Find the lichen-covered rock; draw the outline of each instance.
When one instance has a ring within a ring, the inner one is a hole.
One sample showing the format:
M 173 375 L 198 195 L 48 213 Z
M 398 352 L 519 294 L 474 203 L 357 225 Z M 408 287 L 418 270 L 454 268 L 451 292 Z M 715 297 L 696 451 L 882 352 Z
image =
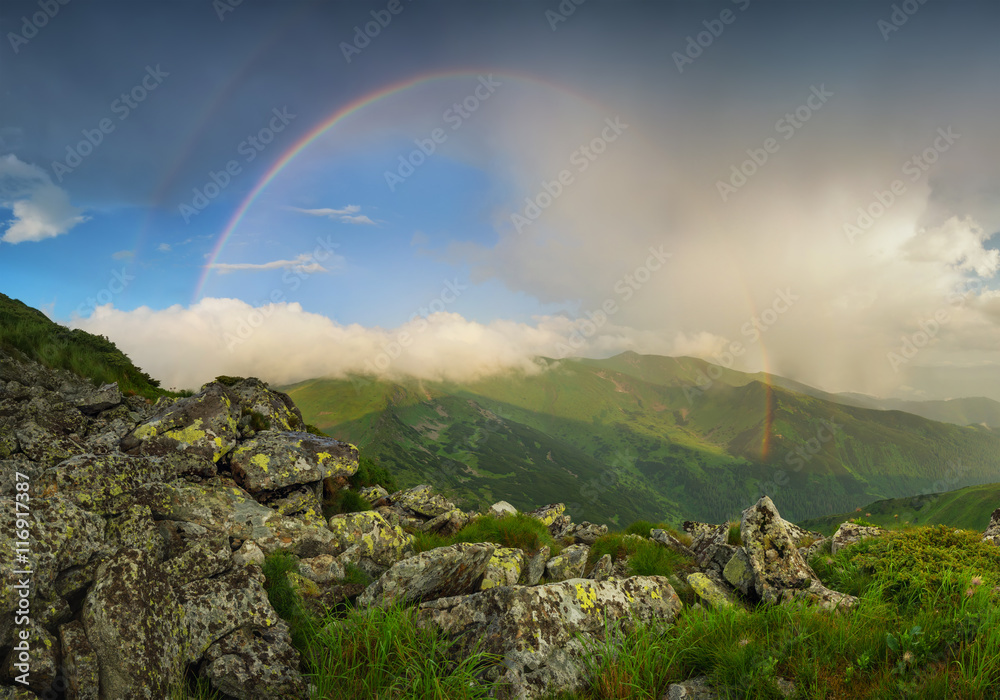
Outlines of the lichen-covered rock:
M 590 549 L 587 545 L 573 545 L 566 548 L 558 555 L 550 559 L 546 565 L 546 576 L 549 582 L 554 582 L 583 577 L 586 564 Z
M 983 540 L 995 545 L 1000 546 L 1000 508 L 999 508 L 992 512 L 990 523 L 984 534 Z
M 757 592 L 756 576 L 745 550 L 741 547 L 736 549 L 732 557 L 723 570 L 724 579 L 747 598 L 756 598 Z
M 785 530 L 784 523 L 770 498 L 765 495 L 754 505 L 744 511 L 741 523 L 741 533 L 744 549 L 755 576 L 756 593 L 766 602 L 778 603 L 783 590 L 808 588 L 816 580 L 816 576 L 799 554 L 791 538 Z
M 0 700 L 39 700 L 39 696 L 32 691 L 20 685 L 15 686 L 0 686 Z
M 190 452 L 216 462 L 232 450 L 238 437 L 238 426 L 241 416 L 240 406 L 227 388 L 217 383 L 209 383 L 196 395 L 178 400 L 137 427 L 121 441 L 122 451 L 153 456 L 166 456 L 181 452 Z
M 695 558 L 694 552 L 675 537 L 665 530 L 661 529 L 651 529 L 650 534 L 650 539 L 663 545 L 672 550 L 689 557 Z
M 610 554 L 604 554 L 595 565 L 588 578 L 599 581 L 606 580 L 614 575 L 614 567 L 612 558 Z
M 59 631 L 63 663 L 62 670 L 65 675 L 67 700 L 99 700 L 99 688 L 100 676 L 97 655 L 86 636 L 83 626 L 78 620 L 60 626 Z
M 551 549 L 547 546 L 542 546 L 538 553 L 528 556 L 518 583 L 531 586 L 538 584 L 545 572 L 545 568 L 550 556 Z
M 261 431 L 253 438 L 240 445 L 231 455 L 231 469 L 238 483 L 250 493 L 257 494 L 300 484 L 316 483 L 328 478 L 353 475 L 358 469 L 358 449 L 352 445 L 330 438 L 316 436 L 309 433 L 293 432 Z
M 272 498 L 266 501 L 266 505 L 275 510 L 282 515 L 293 515 L 307 522 L 316 524 L 325 525 L 326 521 L 322 513 L 323 505 L 314 488 L 301 487 L 290 491 L 284 495 L 276 498 Z
M 333 556 L 326 554 L 311 558 L 300 559 L 297 572 L 302 576 L 317 583 L 328 583 L 335 580 L 342 580 L 345 576 L 344 566 Z
M 413 553 L 413 537 L 405 532 L 399 527 L 390 525 L 377 511 L 365 511 L 332 516 L 329 522 L 329 529 L 339 546 L 338 554 L 341 562 L 354 564 L 373 577 L 379 576 L 397 562 Z
M 470 516 L 459 509 L 455 508 L 453 510 L 443 513 L 420 525 L 418 529 L 423 532 L 433 532 L 447 537 L 456 533 L 464 527 L 470 520 Z
M 166 553 L 166 544 L 148 506 L 140 505 L 131 506 L 123 515 L 107 519 L 106 540 L 114 550 L 126 548 L 138 548 L 149 552 L 156 561 L 162 560 Z
M 585 544 L 589 546 L 593 545 L 599 537 L 606 535 L 608 531 L 608 527 L 602 524 L 600 525 L 585 521 L 581 523 L 572 525 L 561 535 L 564 537 L 573 537 L 575 544 Z
M 803 543 L 807 541 L 815 541 L 824 539 L 823 535 L 817 532 L 809 531 L 789 521 L 782 519 L 785 530 L 793 542 L 796 548 L 804 547 Z
M 845 547 L 868 538 L 883 536 L 887 532 L 884 528 L 858 525 L 850 522 L 843 522 L 831 539 L 831 552 L 834 556 Z
M 122 396 L 117 383 L 103 384 L 100 388 L 92 388 L 88 391 L 69 397 L 74 405 L 84 414 L 94 415 L 120 405 L 122 401 Z
M 450 546 L 432 549 L 396 563 L 364 591 L 358 600 L 358 605 L 366 607 L 384 607 L 396 602 L 408 603 L 464 594 L 478 589 L 495 549 L 492 543 L 461 543 Z
M 501 500 L 495 503 L 490 506 L 486 514 L 496 517 L 502 517 L 506 515 L 514 515 L 518 512 L 516 508 L 506 501 Z
M 456 509 L 455 505 L 443 497 L 432 492 L 430 485 L 419 485 L 412 488 L 393 493 L 389 498 L 394 508 L 427 518 L 433 518 Z
M 206 651 L 202 665 L 201 675 L 205 676 L 216 690 L 226 695 L 244 700 L 303 700 L 308 697 L 306 682 L 298 671 L 299 653 L 292 647 L 288 624 L 279 619 L 276 624 L 269 627 L 241 627 L 216 642 Z
M 734 595 L 711 577 L 703 573 L 696 572 L 688 575 L 687 583 L 703 602 L 714 608 L 731 608 L 739 604 Z
M 526 514 L 537 519 L 547 526 L 551 526 L 555 520 L 565 512 L 565 505 L 561 503 L 545 505 Z
M 358 490 L 359 495 L 373 505 L 389 496 L 388 491 L 379 485 L 374 485 L 376 486 L 363 487 Z
M 548 585 L 499 587 L 470 595 L 445 598 L 420 604 L 417 627 L 442 631 L 455 641 L 451 652 L 455 658 L 463 658 L 475 650 L 499 656 L 501 663 L 483 670 L 485 680 L 498 682 L 496 697 L 528 699 L 544 696 L 556 688 L 578 692 L 586 682 L 586 660 L 591 655 L 588 645 L 604 639 L 608 629 L 632 629 L 636 623 L 672 623 L 682 603 L 664 577 L 635 577 L 614 582 L 577 579 Z
M 712 687 L 705 676 L 700 676 L 678 683 L 674 683 L 669 686 L 662 700 L 719 700 L 720 696 Z
M 484 572 L 480 591 L 499 586 L 515 585 L 520 578 L 525 564 L 526 555 L 521 549 L 498 547 L 494 551 Z
M 253 540 L 248 540 L 243 542 L 238 550 L 233 553 L 233 564 L 237 566 L 246 566 L 252 563 L 263 567 L 265 560 L 265 554 Z
M 230 392 L 236 397 L 241 409 L 241 427 L 249 427 L 253 430 L 300 431 L 306 426 L 298 408 L 287 394 L 269 389 L 265 383 L 252 377 L 243 379 L 229 387 Z M 260 426 L 261 420 L 265 426 Z
M 788 589 L 781 592 L 778 602 L 784 603 L 796 601 L 818 606 L 827 610 L 848 609 L 854 606 L 857 601 L 856 597 L 827 588 L 818 579 L 814 579 L 809 586 L 803 589 Z
M 87 637 L 99 659 L 101 700 L 111 700 L 115 698 L 141 698 L 159 700 L 167 696 L 169 688 L 182 679 L 185 661 L 183 608 L 173 588 L 148 553 L 137 549 L 125 549 L 103 565 L 84 603 L 82 618 Z
M 694 528 L 694 534 L 692 534 L 692 542 L 689 548 L 699 560 L 705 555 L 705 550 L 715 545 L 728 545 L 729 526 L 727 522 L 707 529 L 703 527 Z
M 29 625 L 19 628 L 28 632 L 28 640 L 20 639 L 7 656 L 3 669 L 5 677 L 15 679 L 19 677 L 27 682 L 28 687 L 38 693 L 43 693 L 49 689 L 60 674 L 61 660 L 59 655 L 60 649 L 58 642 L 52 635 L 36 622 L 32 621 Z M 19 650 L 17 644 L 24 644 L 27 650 Z M 23 659 L 22 654 L 27 656 Z

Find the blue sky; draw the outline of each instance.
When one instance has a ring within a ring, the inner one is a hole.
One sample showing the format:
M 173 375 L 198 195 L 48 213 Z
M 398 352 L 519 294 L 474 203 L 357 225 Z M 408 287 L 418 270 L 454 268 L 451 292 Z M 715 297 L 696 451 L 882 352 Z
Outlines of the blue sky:
M 170 384 L 193 386 L 219 373 L 253 373 L 280 382 L 375 368 L 387 374 L 463 378 L 510 368 L 531 369 L 534 355 L 608 355 L 627 350 L 729 361 L 742 370 L 769 369 L 831 390 L 935 398 L 983 392 L 1000 399 L 1000 236 L 996 71 L 1000 51 L 992 35 L 1000 9 L 991 3 L 769 2 L 419 2 L 69 2 L 47 17 L 42 3 L 8 0 L 0 15 L 0 289 L 63 322 L 110 336 L 142 366 Z M 303 147 L 254 199 L 216 259 L 211 254 L 242 204 L 275 164 L 338 111 L 407 80 L 413 85 L 361 106 Z M 213 182 L 223 186 L 197 214 L 190 208 Z M 753 337 L 741 330 L 770 309 L 764 331 Z M 401 159 L 420 162 L 400 183 L 398 177 Z M 947 320 L 926 337 L 929 319 L 946 310 Z M 616 310 L 594 326 L 593 318 L 610 301 Z M 778 302 L 782 289 L 800 301 Z

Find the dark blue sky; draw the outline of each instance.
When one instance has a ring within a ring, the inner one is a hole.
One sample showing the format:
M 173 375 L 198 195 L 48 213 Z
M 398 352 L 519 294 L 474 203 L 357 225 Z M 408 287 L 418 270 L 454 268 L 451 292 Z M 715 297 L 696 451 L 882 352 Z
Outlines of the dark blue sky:
M 224 369 L 290 379 L 369 367 L 380 354 L 396 354 L 386 372 L 463 376 L 527 363 L 534 354 L 608 355 L 625 349 L 724 360 L 733 343 L 743 344 L 734 366 L 781 372 L 831 389 L 934 396 L 965 394 L 980 385 L 997 397 L 1000 356 L 997 231 L 1000 227 L 996 75 L 998 6 L 983 2 L 583 2 L 297 2 L 6 0 L 0 17 L 0 289 L 57 318 L 110 336 L 155 373 L 192 385 Z M 913 358 L 899 355 L 942 307 L 952 314 Z M 293 336 L 304 350 L 274 366 L 266 357 Z M 913 378 L 948 374 L 911 371 L 914 367 L 954 368 L 961 385 Z M 770 308 L 776 320 L 760 334 L 742 332 Z M 779 289 L 799 297 L 785 312 L 773 311 Z M 616 310 L 590 332 L 593 315 L 610 300 Z M 653 269 L 650 249 L 670 252 L 670 262 Z M 406 352 L 389 352 L 409 328 Z M 973 289 L 957 304 L 947 301 L 956 289 Z

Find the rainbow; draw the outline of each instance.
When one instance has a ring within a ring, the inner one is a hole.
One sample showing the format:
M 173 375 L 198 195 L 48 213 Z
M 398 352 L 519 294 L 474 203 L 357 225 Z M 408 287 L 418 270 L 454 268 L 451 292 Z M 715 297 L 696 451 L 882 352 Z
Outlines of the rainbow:
M 492 73 L 503 78 L 525 81 L 570 94 L 591 104 L 596 104 L 594 100 L 562 86 L 553 84 L 533 76 L 506 71 L 462 69 L 421 75 L 390 84 L 360 97 L 340 108 L 330 116 L 323 120 L 295 143 L 269 168 L 236 209 L 215 244 L 199 277 L 192 299 L 192 303 L 199 301 L 209 275 L 227 242 L 239 225 L 249 209 L 260 195 L 283 169 L 315 140 L 346 118 L 385 98 L 432 81 L 460 77 L 475 77 Z

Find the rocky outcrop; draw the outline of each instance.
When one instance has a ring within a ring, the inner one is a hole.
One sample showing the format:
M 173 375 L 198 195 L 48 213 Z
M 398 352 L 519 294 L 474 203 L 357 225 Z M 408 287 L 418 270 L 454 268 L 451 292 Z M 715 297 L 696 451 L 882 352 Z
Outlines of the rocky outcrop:
M 454 640 L 451 653 L 461 659 L 474 649 L 499 656 L 500 663 L 483 671 L 484 681 L 497 682 L 496 697 L 526 699 L 541 697 L 555 689 L 579 690 L 585 682 L 587 643 L 602 640 L 609 629 L 629 629 L 637 623 L 670 624 L 681 608 L 681 602 L 667 580 L 661 577 L 636 577 L 614 582 L 579 579 L 533 587 L 499 587 L 471 595 L 445 598 L 422 604 L 418 613 L 418 627 L 442 631 Z
M 527 556 L 523 550 L 515 548 L 508 548 L 497 546 L 493 553 L 484 572 L 480 589 L 484 590 L 498 586 L 515 585 L 521 578 L 524 569 Z
M 1000 546 L 1000 508 L 999 508 L 992 512 L 990 523 L 984 534 L 983 540 L 995 545 Z
M 308 433 L 292 432 L 262 431 L 235 449 L 230 460 L 231 470 L 237 482 L 248 492 L 258 497 L 292 486 L 312 484 L 318 486 L 325 479 L 351 476 L 358 470 L 358 453 L 356 447 L 331 438 L 319 437 Z
M 843 522 L 831 539 L 831 552 L 834 556 L 845 547 L 871 537 L 881 537 L 887 532 L 884 528 L 858 525 L 851 522 Z
M 479 589 L 496 547 L 488 543 L 474 544 L 461 543 L 450 546 L 438 548 L 416 555 L 395 564 L 361 594 L 357 603 L 364 607 L 375 606 L 384 607 L 396 602 L 413 603 L 469 593 Z
M 413 537 L 405 532 L 397 525 L 392 525 L 376 511 L 365 511 L 334 516 L 329 520 L 329 527 L 338 546 L 339 558 L 341 562 L 354 564 L 373 577 L 379 576 L 395 564 L 413 553 Z
M 665 530 L 661 529 L 651 529 L 649 538 L 685 556 L 691 557 L 692 559 L 696 558 L 695 553 L 688 547 L 675 537 Z
M 590 549 L 585 545 L 573 545 L 566 548 L 558 555 L 550 559 L 546 565 L 546 577 L 551 582 L 562 581 L 575 578 L 581 578 L 584 573 Z

